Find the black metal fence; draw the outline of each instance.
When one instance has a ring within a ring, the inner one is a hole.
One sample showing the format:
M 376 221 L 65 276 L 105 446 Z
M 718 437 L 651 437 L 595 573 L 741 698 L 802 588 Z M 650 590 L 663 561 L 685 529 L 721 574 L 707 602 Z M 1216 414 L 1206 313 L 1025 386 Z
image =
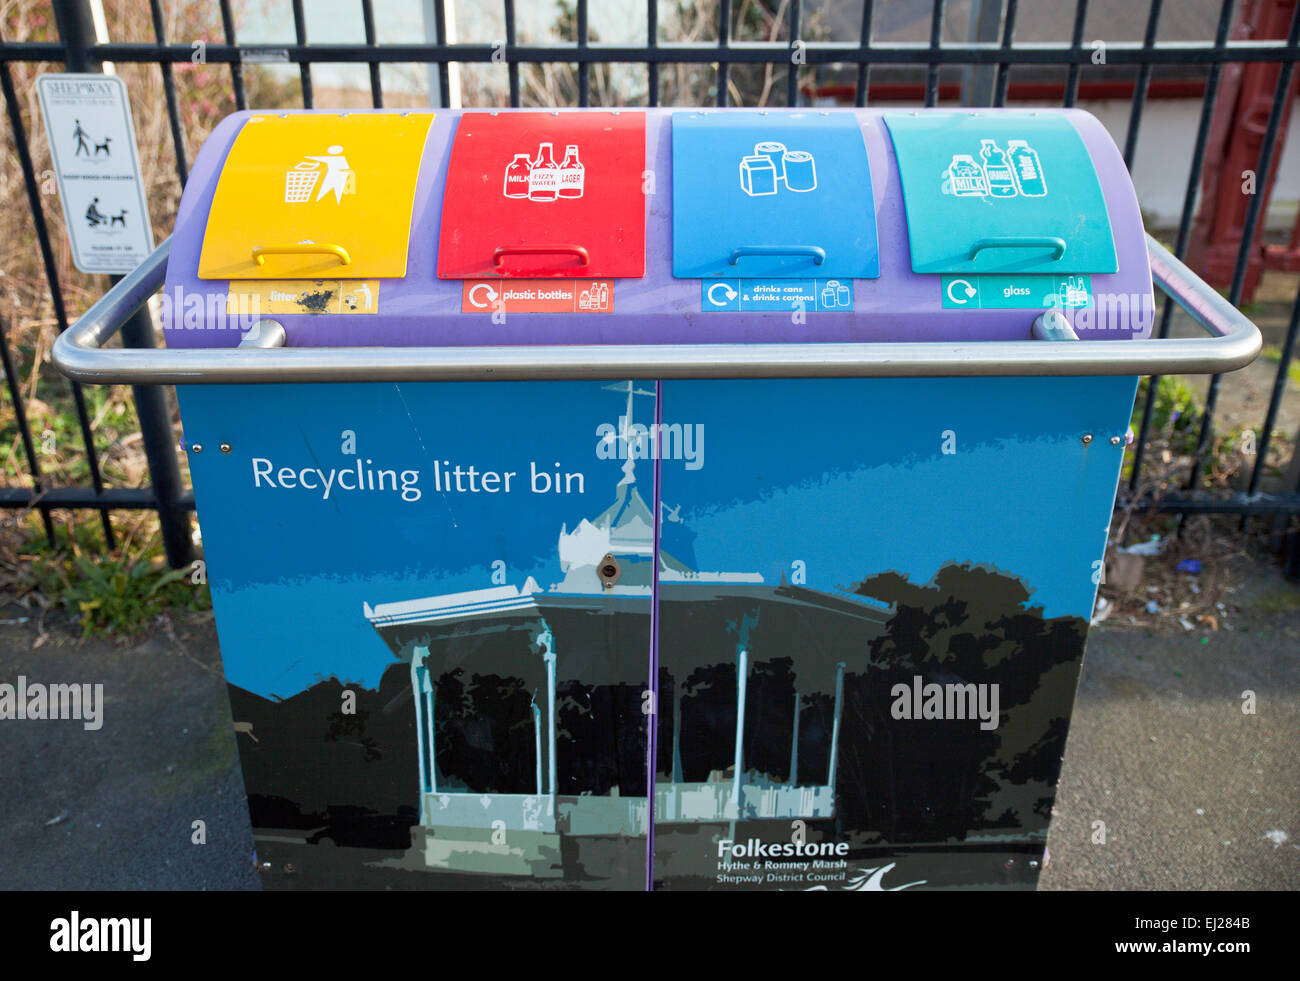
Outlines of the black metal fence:
M 367 65 L 373 106 L 384 106 L 381 65 L 420 64 L 437 66 L 439 103 L 447 106 L 451 65 L 498 64 L 506 73 L 510 105 L 521 105 L 520 66 L 554 64 L 576 65 L 576 105 L 590 105 L 592 66 L 643 65 L 646 75 L 646 104 L 659 105 L 661 67 L 687 65 L 716 68 L 711 101 L 725 107 L 736 66 L 768 66 L 784 75 L 785 103 L 799 105 L 804 86 L 835 65 L 855 77 L 854 104 L 867 105 L 874 73 L 916 73 L 926 107 L 938 104 L 942 71 L 966 67 L 961 91 L 966 105 L 1005 105 L 1012 70 L 1053 68 L 1064 73 L 1062 105 L 1073 106 L 1079 99 L 1081 71 L 1095 62 L 1095 42 L 1084 41 L 1090 0 L 1076 0 L 1066 42 L 1017 44 L 1018 0 L 970 0 L 972 31 L 984 41 L 944 42 L 946 0 L 934 0 L 928 12 L 929 42 L 877 41 L 872 34 L 883 3 L 864 0 L 856 42 L 802 40 L 801 23 L 811 4 L 781 0 L 779 41 L 742 41 L 735 38 L 738 3 L 717 0 L 716 40 L 675 42 L 660 39 L 660 3 L 645 0 L 647 43 L 636 47 L 591 42 L 588 1 L 578 0 L 571 7 L 573 37 L 569 43 L 518 44 L 516 3 L 503 0 L 504 38 L 449 43 L 446 1 L 433 0 L 434 43 L 377 44 L 373 2 L 360 0 L 365 43 L 309 44 L 303 0 L 291 0 L 294 44 L 240 46 L 230 0 L 219 0 L 224 43 L 205 43 L 205 61 L 228 66 L 236 107 L 249 108 L 243 65 L 273 59 L 298 64 L 302 103 L 313 108 L 313 63 Z M 1132 167 L 1154 73 L 1180 67 L 1204 74 L 1202 105 L 1174 250 L 1181 259 L 1187 252 L 1219 85 L 1226 66 L 1273 62 L 1281 68 L 1256 169 L 1257 187 L 1265 187 L 1282 154 L 1277 140 L 1300 52 L 1300 5 L 1295 5 L 1287 39 L 1229 40 L 1237 4 L 1222 2 L 1212 40 L 1158 42 L 1164 0 L 1150 0 L 1143 40 L 1105 42 L 1105 65 L 1126 70 L 1131 81 L 1131 108 L 1124 148 L 1125 161 Z M 135 395 L 153 485 L 152 489 L 105 488 L 86 405 L 79 386 L 72 384 L 73 401 L 89 463 L 89 487 L 49 487 L 42 475 L 2 323 L 0 349 L 32 486 L 0 488 L 0 507 L 39 509 L 52 542 L 51 510 L 97 510 L 108 547 L 113 545 L 110 510 L 144 508 L 158 511 L 169 561 L 178 566 L 190 560 L 190 517 L 194 499 L 182 487 L 165 395 L 159 388 L 137 387 Z M 154 40 L 96 44 L 89 0 L 53 0 L 59 42 L 0 42 L 0 83 L 59 330 L 67 328 L 68 318 L 10 66 L 14 62 L 62 62 L 69 71 L 97 71 L 102 62 L 156 64 L 161 74 L 179 178 L 183 185 L 189 170 L 172 66 L 193 60 L 193 44 L 168 41 L 162 0 L 151 0 Z M 1283 516 L 1300 514 L 1300 492 L 1261 494 L 1261 481 L 1300 328 L 1300 295 L 1296 296 L 1246 490 L 1228 495 L 1199 491 L 1212 441 L 1221 376 L 1212 377 L 1184 492 L 1142 502 L 1164 512 Z M 1261 211 L 1261 194 L 1251 197 L 1228 299 L 1239 304 Z M 1137 492 L 1143 475 L 1158 379 L 1147 388 L 1126 491 Z M 123 331 L 124 344 L 140 346 L 154 343 L 148 312 L 141 312 Z M 1173 305 L 1165 302 L 1157 333 L 1168 336 Z M 1300 548 L 1291 561 L 1300 568 Z

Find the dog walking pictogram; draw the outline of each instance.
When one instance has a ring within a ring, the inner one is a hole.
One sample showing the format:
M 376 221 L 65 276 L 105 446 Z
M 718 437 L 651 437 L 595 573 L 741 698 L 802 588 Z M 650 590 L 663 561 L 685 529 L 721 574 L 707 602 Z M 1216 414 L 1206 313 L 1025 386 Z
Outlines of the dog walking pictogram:
M 76 148 L 74 152 L 74 156 L 79 156 L 84 152 L 88 157 L 90 154 L 90 148 L 86 140 L 88 134 L 81 126 L 79 119 L 76 119 L 73 137 L 76 141 Z

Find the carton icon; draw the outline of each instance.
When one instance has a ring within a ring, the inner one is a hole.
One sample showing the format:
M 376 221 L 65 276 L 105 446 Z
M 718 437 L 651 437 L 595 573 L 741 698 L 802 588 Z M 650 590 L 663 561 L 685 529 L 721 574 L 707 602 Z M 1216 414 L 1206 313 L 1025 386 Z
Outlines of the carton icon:
M 771 159 L 763 154 L 743 157 L 740 166 L 740 177 L 742 189 L 751 197 L 777 194 L 777 172 Z

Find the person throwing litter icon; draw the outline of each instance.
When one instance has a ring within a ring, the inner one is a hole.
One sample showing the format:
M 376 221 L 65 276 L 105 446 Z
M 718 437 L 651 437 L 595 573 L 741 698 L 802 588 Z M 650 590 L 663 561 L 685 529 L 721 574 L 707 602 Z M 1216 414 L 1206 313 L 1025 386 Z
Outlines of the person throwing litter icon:
M 347 193 L 355 193 L 355 176 L 343 154 L 343 148 L 340 144 L 327 147 L 327 156 L 307 156 L 305 159 L 325 164 L 325 173 L 318 190 L 315 200 L 319 201 L 327 194 L 333 191 L 337 203 L 341 203 L 341 197 Z

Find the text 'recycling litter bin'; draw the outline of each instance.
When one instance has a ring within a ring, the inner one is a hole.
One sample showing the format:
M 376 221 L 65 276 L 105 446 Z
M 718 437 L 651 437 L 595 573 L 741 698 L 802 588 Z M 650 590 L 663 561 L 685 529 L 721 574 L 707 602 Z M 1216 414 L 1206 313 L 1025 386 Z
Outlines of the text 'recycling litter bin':
M 171 242 L 101 300 L 57 345 L 57 363 L 80 380 L 176 383 L 257 850 L 268 886 L 880 889 L 1033 885 L 1037 879 L 1139 374 L 1231 370 L 1256 355 L 1259 332 L 1146 235 L 1123 160 L 1099 123 L 1080 111 L 471 111 L 236 113 L 213 132 L 193 167 Z M 166 351 L 101 350 L 117 324 L 164 279 Z M 1152 275 L 1213 337 L 1152 340 Z

